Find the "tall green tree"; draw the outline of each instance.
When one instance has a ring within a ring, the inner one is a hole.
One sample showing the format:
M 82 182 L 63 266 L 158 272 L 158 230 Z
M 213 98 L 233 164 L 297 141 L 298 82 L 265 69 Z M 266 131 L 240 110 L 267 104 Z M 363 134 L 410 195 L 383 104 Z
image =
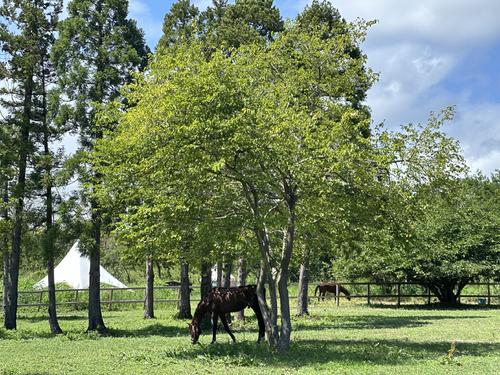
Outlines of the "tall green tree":
M 45 31 L 44 36 L 40 41 L 40 61 L 37 71 L 36 90 L 39 94 L 34 97 L 34 116 L 36 137 L 41 145 L 41 149 L 35 157 L 35 171 L 40 173 L 39 186 L 42 190 L 41 195 L 45 203 L 43 220 L 45 228 L 42 242 L 44 259 L 47 265 L 48 285 L 48 305 L 49 325 L 52 333 L 62 333 L 57 317 L 54 272 L 54 260 L 56 249 L 56 243 L 57 227 L 54 223 L 53 218 L 55 212 L 54 185 L 55 170 L 61 163 L 61 154 L 51 151 L 52 143 L 63 135 L 64 129 L 54 125 L 54 111 L 53 104 L 55 100 L 51 100 L 49 86 L 54 84 L 55 80 L 53 65 L 50 61 L 50 52 L 55 39 L 55 33 L 59 16 L 62 10 L 63 2 L 59 0 L 57 1 L 39 3 L 44 5 L 44 9 L 40 13 L 40 20 L 41 26 Z
M 226 49 L 237 48 L 243 45 L 258 42 L 271 42 L 278 33 L 284 30 L 284 23 L 282 19 L 278 8 L 275 7 L 273 0 L 237 0 L 233 3 L 223 0 L 214 0 L 212 6 L 209 6 L 200 16 L 200 26 L 202 29 L 202 38 L 205 42 L 205 47 L 211 50 L 221 47 Z
M 232 52 L 230 60 L 224 49 L 206 60 L 202 41 L 176 45 L 168 54 L 157 55 L 148 74 L 129 88 L 127 99 L 135 105 L 125 113 L 117 111 L 119 127 L 99 144 L 98 151 L 100 169 L 107 179 L 101 187 L 131 194 L 135 191 L 145 200 L 161 199 L 163 207 L 154 206 L 165 215 L 175 215 L 179 210 L 193 207 L 208 231 L 207 239 L 223 233 L 215 224 L 219 218 L 229 219 L 254 233 L 261 265 L 258 287 L 259 302 L 265 319 L 268 342 L 273 347 L 284 350 L 290 346 L 291 326 L 288 290 L 289 266 L 294 249 L 295 233 L 301 218 L 313 208 L 305 197 L 310 195 L 323 196 L 335 186 L 345 183 L 339 179 L 373 180 L 373 156 L 369 142 L 360 130 L 366 128 L 369 119 L 364 111 L 357 110 L 347 103 L 344 94 L 351 83 L 350 78 L 359 76 L 365 68 L 362 59 L 355 64 L 346 63 L 346 45 L 358 44 L 363 39 L 366 23 L 350 25 L 350 33 L 338 38 L 324 39 L 319 32 L 304 32 L 293 25 L 275 40 L 268 43 L 243 46 Z M 270 306 L 264 297 L 264 285 L 268 291 Z M 278 324 L 278 307 L 282 318 Z M 149 228 L 142 219 L 142 228 Z M 319 88 L 324 95 L 316 95 Z
M 197 29 L 197 25 L 196 23 L 200 12 L 197 7 L 191 4 L 190 0 L 180 0 L 173 4 L 169 12 L 164 17 L 164 22 L 162 28 L 163 34 L 158 43 L 157 48 L 159 50 L 170 47 L 183 40 L 186 41 L 196 37 Z
M 0 8 L 1 23 L 0 28 L 0 41 L 2 50 L 6 57 L 2 65 L 2 81 L 4 85 L 1 91 L 3 108 L 7 111 L 6 119 L 2 125 L 2 142 L 6 142 L 11 147 L 11 151 L 2 156 L 3 222 L 11 232 L 10 239 L 4 238 L 3 244 L 4 282 L 4 324 L 7 329 L 16 329 L 18 280 L 23 228 L 25 222 L 26 200 L 28 196 L 28 176 L 29 162 L 36 149 L 34 135 L 38 121 L 37 113 L 43 106 L 43 97 L 46 93 L 43 83 L 44 70 L 47 55 L 51 44 L 50 40 L 60 7 L 60 1 L 31 1 L 13 0 L 3 2 Z
M 278 10 L 271 1 L 252 0 L 248 1 L 236 1 L 233 5 L 224 0 L 216 0 L 206 11 L 201 12 L 188 1 L 182 0 L 173 4 L 171 9 L 165 16 L 163 28 L 164 33 L 158 45 L 158 53 L 170 53 L 169 48 L 171 49 L 180 44 L 201 41 L 203 50 L 208 60 L 213 52 L 222 50 L 229 57 L 230 50 L 243 44 L 253 43 L 257 42 L 263 44 L 270 41 L 276 33 L 283 30 L 283 24 Z M 216 254 L 221 247 L 219 243 L 214 242 L 212 252 L 218 262 L 222 261 L 223 253 Z M 204 195 L 217 197 L 218 191 L 208 192 Z M 198 220 L 190 223 L 194 225 L 204 225 Z M 200 249 L 202 256 L 207 254 L 206 249 Z M 193 236 L 189 232 L 184 235 L 193 240 Z M 183 249 L 189 247 L 196 251 L 184 241 Z M 232 204 L 231 200 L 225 199 L 228 204 Z M 169 224 L 173 227 L 178 227 L 174 224 Z M 220 265 L 217 270 L 222 271 Z M 220 217 L 226 217 L 222 213 Z M 214 239 L 218 236 L 210 236 Z M 184 258 L 181 263 L 185 262 Z
M 430 289 L 442 304 L 456 305 L 464 287 L 471 282 L 498 278 L 500 274 L 500 207 L 499 198 L 500 188 L 497 175 L 490 180 L 479 175 L 451 181 L 444 186 L 433 184 L 423 187 L 417 192 L 419 196 L 418 203 L 421 213 L 416 221 L 405 258 L 401 263 L 401 269 L 409 279 L 413 280 Z
M 347 277 L 363 277 L 378 280 L 411 280 L 431 289 L 443 304 L 456 304 L 462 288 L 468 283 L 481 278 L 497 277 L 498 271 L 498 200 L 494 198 L 498 193 L 497 177 L 493 176 L 490 181 L 480 176 L 469 176 L 457 141 L 445 135 L 441 129 L 444 123 L 453 118 L 453 108 L 447 108 L 438 115 L 431 115 L 427 125 L 408 125 L 398 132 L 380 132 L 374 140 L 386 156 L 386 163 L 379 176 L 382 190 L 377 198 L 376 220 L 360 234 L 357 250 L 350 255 L 339 259 L 336 264 L 336 272 Z
M 60 107 L 65 116 L 65 120 L 79 132 L 82 150 L 88 153 L 93 151 L 94 141 L 102 137 L 103 130 L 96 125 L 95 115 L 97 106 L 105 104 L 119 97 L 119 90 L 122 85 L 131 80 L 134 72 L 145 66 L 148 50 L 145 44 L 143 33 L 137 26 L 135 21 L 128 18 L 128 1 L 119 0 L 73 0 L 68 5 L 68 16 L 59 26 L 59 36 L 55 44 L 52 57 L 57 69 L 62 100 L 65 104 Z M 101 310 L 99 274 L 102 215 L 101 209 L 92 195 L 101 178 L 89 162 L 81 169 L 80 180 L 87 189 L 91 221 L 90 231 L 82 243 L 90 258 L 88 325 L 88 330 L 105 331 Z
M 297 29 L 306 34 L 317 35 L 323 40 L 343 40 L 342 46 L 344 53 L 346 65 L 357 66 L 356 70 L 346 70 L 347 76 L 343 77 L 345 71 L 341 69 L 334 71 L 327 71 L 318 65 L 317 89 L 310 93 L 320 98 L 328 96 L 328 100 L 342 101 L 347 105 L 365 112 L 369 118 L 369 110 L 362 104 L 373 81 L 373 75 L 369 74 L 364 66 L 366 58 L 362 53 L 357 41 L 349 38 L 352 33 L 350 25 L 342 18 L 338 10 L 334 8 L 329 1 L 319 1 L 315 0 L 297 16 L 296 25 Z M 340 215 L 325 214 L 325 211 L 346 213 L 350 210 L 339 210 L 340 206 L 346 207 L 350 199 L 349 189 L 356 189 L 360 195 L 361 186 L 349 178 L 348 174 L 343 173 L 338 176 L 343 180 L 343 187 L 337 188 L 335 192 L 326 199 L 322 199 L 314 204 L 315 196 L 306 198 L 313 204 L 319 205 L 317 213 L 321 213 L 322 217 L 314 214 L 303 218 L 302 236 L 297 237 L 302 246 L 302 262 L 300 267 L 299 284 L 299 294 L 297 300 L 296 314 L 300 316 L 308 313 L 309 257 L 316 254 L 311 251 L 319 246 L 311 247 L 311 241 L 315 240 L 309 235 L 307 226 L 312 225 L 323 230 L 315 232 L 314 238 L 320 236 L 325 242 L 331 242 L 325 237 L 336 236 L 332 231 L 348 218 Z M 322 74 L 333 75 L 329 79 L 334 79 L 340 84 L 334 97 L 321 88 Z M 366 137 L 370 136 L 369 123 L 367 122 L 365 128 L 359 128 L 360 134 Z M 305 105 L 311 104 L 310 99 L 306 97 Z M 298 68 L 302 64 L 301 60 L 297 60 Z M 328 210 L 324 209 L 326 205 L 330 206 Z M 347 85 L 345 79 L 350 80 Z

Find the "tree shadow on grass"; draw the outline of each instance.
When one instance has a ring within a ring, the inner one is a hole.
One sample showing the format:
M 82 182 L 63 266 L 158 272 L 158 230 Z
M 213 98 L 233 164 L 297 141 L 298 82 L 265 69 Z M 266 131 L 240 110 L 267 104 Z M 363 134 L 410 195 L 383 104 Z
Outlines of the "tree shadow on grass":
M 88 339 L 94 339 L 99 336 L 104 337 L 118 337 L 122 338 L 133 337 L 140 337 L 161 336 L 165 337 L 186 336 L 186 340 L 188 339 L 189 333 L 188 329 L 183 327 L 163 325 L 159 323 L 154 323 L 144 327 L 136 329 L 124 329 L 108 328 L 106 332 L 101 334 L 93 333 L 88 335 Z M 49 332 L 28 330 L 23 329 L 10 332 L 4 329 L 0 328 L 0 339 L 10 340 L 37 339 L 49 339 L 59 336 Z M 83 338 L 87 336 L 84 331 L 76 332 L 70 330 L 62 334 L 62 336 Z M 82 316 L 74 316 L 72 317 L 66 317 L 66 319 L 58 319 L 61 320 L 81 320 Z M 39 319 L 38 318 L 34 318 L 36 323 Z M 39 320 L 47 320 L 45 318 Z
M 219 343 L 212 345 L 196 345 L 166 351 L 164 356 L 171 358 L 218 363 L 223 363 L 228 366 L 259 366 L 280 367 L 285 366 L 295 368 L 332 362 L 341 363 L 367 363 L 382 365 L 403 365 L 413 361 L 438 360 L 444 357 L 450 348 L 450 342 L 445 341 L 437 342 L 425 342 L 419 343 L 401 340 L 301 340 L 293 342 L 289 351 L 285 353 L 274 353 L 270 351 L 266 344 L 258 344 L 249 342 L 225 343 Z M 500 350 L 500 344 L 486 343 L 463 343 L 457 342 L 458 355 L 483 356 Z
M 294 323 L 294 329 L 299 330 L 312 330 L 335 329 L 381 329 L 410 328 L 419 327 L 431 324 L 436 320 L 453 319 L 458 318 L 453 315 L 419 316 L 403 316 L 389 317 L 369 315 L 357 315 L 355 316 L 341 316 L 333 317 L 327 324 L 323 324 L 310 317 L 312 323 L 308 324 L 308 320 L 301 319 Z M 485 318 L 484 316 L 460 316 L 460 319 L 480 319 Z M 322 318 L 322 322 L 326 320 Z
M 19 316 L 18 319 L 21 320 L 27 321 L 31 323 L 34 323 L 44 321 L 48 321 L 48 316 L 29 316 L 31 317 L 25 316 Z M 73 321 L 80 320 L 84 321 L 87 317 L 80 315 L 69 315 L 65 316 L 58 316 L 58 321 Z
M 437 303 L 425 304 L 402 304 L 399 308 L 395 304 L 379 303 L 371 303 L 370 308 L 384 309 L 403 310 L 413 310 L 444 311 L 450 311 L 477 310 L 481 311 L 496 310 L 500 309 L 500 305 L 486 305 L 466 304 L 466 303 L 454 305 L 450 305 Z
M 42 332 L 29 330 L 9 331 L 0 328 L 0 340 L 27 340 L 36 339 L 47 339 L 55 337 L 56 335 L 49 332 Z
M 189 332 L 186 325 L 186 328 L 175 326 L 171 326 L 165 325 L 158 323 L 154 323 L 144 327 L 137 329 L 119 329 L 111 328 L 103 335 L 113 337 L 139 337 L 162 336 L 166 337 L 179 336 L 188 336 Z

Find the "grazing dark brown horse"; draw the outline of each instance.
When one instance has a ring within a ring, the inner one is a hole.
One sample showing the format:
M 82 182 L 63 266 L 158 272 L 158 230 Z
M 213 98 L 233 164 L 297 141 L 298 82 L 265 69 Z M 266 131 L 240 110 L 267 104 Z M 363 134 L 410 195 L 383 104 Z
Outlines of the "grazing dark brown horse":
M 258 302 L 256 292 L 256 285 L 250 285 L 238 287 L 226 288 L 217 287 L 212 289 L 208 295 L 198 304 L 191 323 L 189 324 L 189 328 L 192 344 L 197 344 L 201 331 L 200 323 L 205 314 L 210 312 L 212 314 L 213 334 L 212 344 L 216 342 L 216 338 L 218 319 L 220 318 L 226 331 L 230 336 L 234 342 L 236 341 L 234 336 L 229 327 L 225 314 L 227 313 L 240 311 L 248 307 L 253 309 L 258 320 L 259 330 L 258 343 L 264 338 L 265 332 L 264 320 Z
M 339 293 L 343 293 L 347 298 L 350 302 L 350 292 L 345 288 L 341 285 L 334 282 L 325 282 L 318 285 L 317 285 L 314 293 L 315 297 L 319 289 L 318 302 L 321 298 L 323 301 L 326 293 L 327 292 L 333 293 L 336 297 L 337 295 L 337 285 L 338 287 Z

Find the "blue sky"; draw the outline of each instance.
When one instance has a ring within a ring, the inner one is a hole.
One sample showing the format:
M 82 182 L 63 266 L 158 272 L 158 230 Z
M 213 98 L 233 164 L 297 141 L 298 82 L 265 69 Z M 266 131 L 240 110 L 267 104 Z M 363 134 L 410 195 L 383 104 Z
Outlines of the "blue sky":
M 446 105 L 457 105 L 457 118 L 445 128 L 447 133 L 459 139 L 469 166 L 489 174 L 500 166 L 500 0 L 431 0 L 408 1 L 396 0 L 339 0 L 331 2 L 347 20 L 354 20 L 359 17 L 368 20 L 375 19 L 379 22 L 370 29 L 363 50 L 368 56 L 368 65 L 380 74 L 380 79 L 368 93 L 367 103 L 372 109 L 373 118 L 376 123 L 384 121 L 388 127 L 393 128 L 405 123 L 425 122 L 430 111 L 438 111 Z M 130 14 L 144 30 L 149 46 L 154 47 L 161 34 L 161 27 L 164 15 L 174 1 L 130 0 Z M 310 0 L 274 0 L 284 18 L 294 18 Z M 191 2 L 204 9 L 212 0 L 195 0 Z

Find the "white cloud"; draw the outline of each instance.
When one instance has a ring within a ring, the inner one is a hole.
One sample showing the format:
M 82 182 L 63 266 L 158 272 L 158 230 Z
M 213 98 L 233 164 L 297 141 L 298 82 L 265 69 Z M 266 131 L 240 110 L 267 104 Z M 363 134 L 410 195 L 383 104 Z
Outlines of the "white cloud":
M 490 176 L 494 172 L 497 170 L 500 170 L 500 150 L 494 150 L 482 156 L 476 157 L 472 156 L 467 158 L 467 162 L 473 173 L 478 170 L 483 172 L 486 176 Z
M 379 22 L 370 29 L 363 48 L 368 56 L 368 65 L 380 74 L 380 81 L 369 91 L 367 101 L 372 110 L 375 123 L 385 120 L 390 127 L 410 122 L 425 122 L 430 111 L 438 111 L 445 106 L 455 104 L 457 108 L 457 118 L 452 126 L 446 128 L 448 133 L 459 140 L 464 150 L 464 154 L 472 169 L 480 169 L 487 174 L 500 167 L 500 104 L 493 99 L 488 103 L 472 104 L 475 95 L 474 88 L 456 84 L 453 89 L 447 89 L 443 81 L 454 82 L 456 68 L 465 67 L 483 49 L 489 48 L 500 40 L 500 23 L 497 18 L 500 13 L 500 0 L 477 0 L 473 2 L 466 0 L 422 0 L 418 1 L 382 0 L 336 0 L 333 4 L 348 21 L 359 17 L 369 20 L 376 18 Z
M 447 132 L 460 140 L 465 156 L 473 170 L 480 168 L 484 173 L 488 174 L 496 169 L 500 169 L 500 103 L 485 103 L 476 105 L 464 105 L 458 107 L 457 119 Z
M 432 87 L 441 81 L 457 63 L 458 57 L 433 49 L 429 46 L 421 44 L 400 44 L 373 48 L 368 52 L 369 60 L 368 65 L 380 73 L 380 81 L 368 92 L 368 103 L 372 108 L 374 118 L 376 122 L 387 120 L 388 124 L 393 126 L 410 121 L 420 121 L 426 118 L 429 111 L 437 108 L 433 106 L 425 109 L 415 103 L 421 100 Z M 451 104 L 444 101 L 444 105 Z
M 367 19 L 377 19 L 381 22 L 374 27 L 371 34 L 379 42 L 387 43 L 399 40 L 423 40 L 437 44 L 458 45 L 468 46 L 472 43 L 486 43 L 496 40 L 500 32 L 500 24 L 497 19 L 500 12 L 500 2 L 496 0 L 477 0 L 473 2 L 466 0 L 425 0 L 413 1 L 387 0 L 338 0 L 333 3 L 340 11 L 343 16 L 351 20 L 360 17 Z

